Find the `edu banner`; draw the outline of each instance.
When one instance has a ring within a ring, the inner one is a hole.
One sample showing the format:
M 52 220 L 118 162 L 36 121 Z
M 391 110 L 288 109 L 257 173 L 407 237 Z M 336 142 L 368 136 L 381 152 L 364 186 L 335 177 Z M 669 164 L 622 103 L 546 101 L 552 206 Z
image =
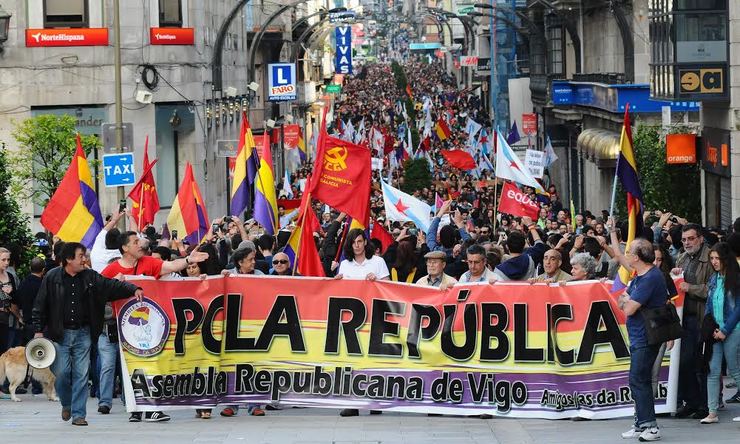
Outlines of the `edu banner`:
M 216 277 L 203 280 L 136 280 L 147 296 L 142 303 L 132 300 L 116 303 L 128 410 L 166 410 L 177 406 L 201 408 L 220 404 L 273 403 L 311 407 L 371 409 L 427 413 L 470 414 L 486 413 L 503 416 L 553 418 L 581 417 L 604 418 L 633 415 L 632 398 L 628 384 L 629 348 L 624 318 L 606 284 L 590 282 L 550 286 L 546 284 L 476 284 L 444 290 L 397 283 L 307 278 L 247 277 Z M 668 372 L 672 359 L 677 366 L 678 348 L 667 353 L 657 377 L 657 412 L 675 411 L 675 371 Z

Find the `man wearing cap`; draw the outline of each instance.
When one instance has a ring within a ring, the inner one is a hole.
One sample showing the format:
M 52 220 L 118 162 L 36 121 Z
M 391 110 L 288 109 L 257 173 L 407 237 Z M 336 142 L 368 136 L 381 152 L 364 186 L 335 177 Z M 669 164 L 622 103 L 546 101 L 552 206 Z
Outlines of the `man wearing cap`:
M 446 252 L 439 250 L 427 253 L 424 257 L 426 261 L 427 270 L 429 274 L 420 278 L 417 282 L 418 285 L 429 286 L 445 289 L 457 283 L 456 279 L 444 273 L 444 269 L 446 265 Z

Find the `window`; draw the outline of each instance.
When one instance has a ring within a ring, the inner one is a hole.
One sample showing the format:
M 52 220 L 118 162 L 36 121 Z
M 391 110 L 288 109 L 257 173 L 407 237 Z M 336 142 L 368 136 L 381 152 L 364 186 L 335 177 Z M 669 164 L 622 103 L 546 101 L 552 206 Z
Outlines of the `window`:
M 87 0 L 44 0 L 44 28 L 83 28 L 88 27 L 88 15 Z
M 563 54 L 563 30 L 562 26 L 552 26 L 548 28 L 547 36 L 548 38 L 548 47 L 550 70 L 550 74 L 556 77 L 562 77 L 565 73 Z
M 181 0 L 159 0 L 159 21 L 160 27 L 182 27 L 183 23 L 182 14 L 182 4 Z

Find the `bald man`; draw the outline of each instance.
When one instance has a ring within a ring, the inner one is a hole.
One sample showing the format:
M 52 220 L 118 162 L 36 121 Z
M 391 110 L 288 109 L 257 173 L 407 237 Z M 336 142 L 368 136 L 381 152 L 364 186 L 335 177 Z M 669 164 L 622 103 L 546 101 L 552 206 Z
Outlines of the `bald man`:
M 533 282 L 545 282 L 552 283 L 572 280 L 572 276 L 561 269 L 562 261 L 562 255 L 557 249 L 551 249 L 544 254 L 543 263 L 544 272 L 535 278 Z
M 272 275 L 293 276 L 290 260 L 288 255 L 282 252 L 278 252 L 272 256 L 272 265 L 273 269 L 270 274 Z M 295 276 L 299 276 L 296 272 Z

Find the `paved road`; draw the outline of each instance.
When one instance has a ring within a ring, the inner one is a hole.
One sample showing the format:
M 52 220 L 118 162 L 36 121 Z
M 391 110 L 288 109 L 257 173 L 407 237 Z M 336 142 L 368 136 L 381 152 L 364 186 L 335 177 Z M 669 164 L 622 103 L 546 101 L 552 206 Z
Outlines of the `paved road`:
M 276 412 L 267 412 L 267 417 L 247 417 L 243 409 L 238 417 L 224 418 L 216 416 L 208 421 L 195 419 L 192 411 L 173 411 L 171 422 L 130 424 L 120 404 L 116 404 L 112 413 L 106 416 L 98 414 L 96 400 L 91 399 L 88 405 L 88 427 L 75 427 L 60 420 L 60 404 L 48 401 L 42 396 L 20 395 L 24 402 L 16 403 L 6 399 L 0 399 L 0 442 L 14 444 L 45 443 L 80 443 L 109 444 L 121 442 L 134 443 L 234 443 L 317 444 L 321 443 L 356 444 L 422 444 L 482 443 L 491 444 L 547 443 L 551 444 L 624 443 L 619 434 L 630 427 L 630 418 L 586 422 L 535 420 L 499 419 L 485 420 L 457 417 L 429 417 L 425 415 L 388 413 L 383 415 L 340 418 L 337 410 L 307 409 L 288 409 Z M 740 415 L 740 406 L 732 405 L 720 413 L 722 422 L 716 425 L 700 426 L 697 420 L 659 419 L 665 441 L 673 443 L 740 443 L 740 423 L 733 423 L 730 418 Z

